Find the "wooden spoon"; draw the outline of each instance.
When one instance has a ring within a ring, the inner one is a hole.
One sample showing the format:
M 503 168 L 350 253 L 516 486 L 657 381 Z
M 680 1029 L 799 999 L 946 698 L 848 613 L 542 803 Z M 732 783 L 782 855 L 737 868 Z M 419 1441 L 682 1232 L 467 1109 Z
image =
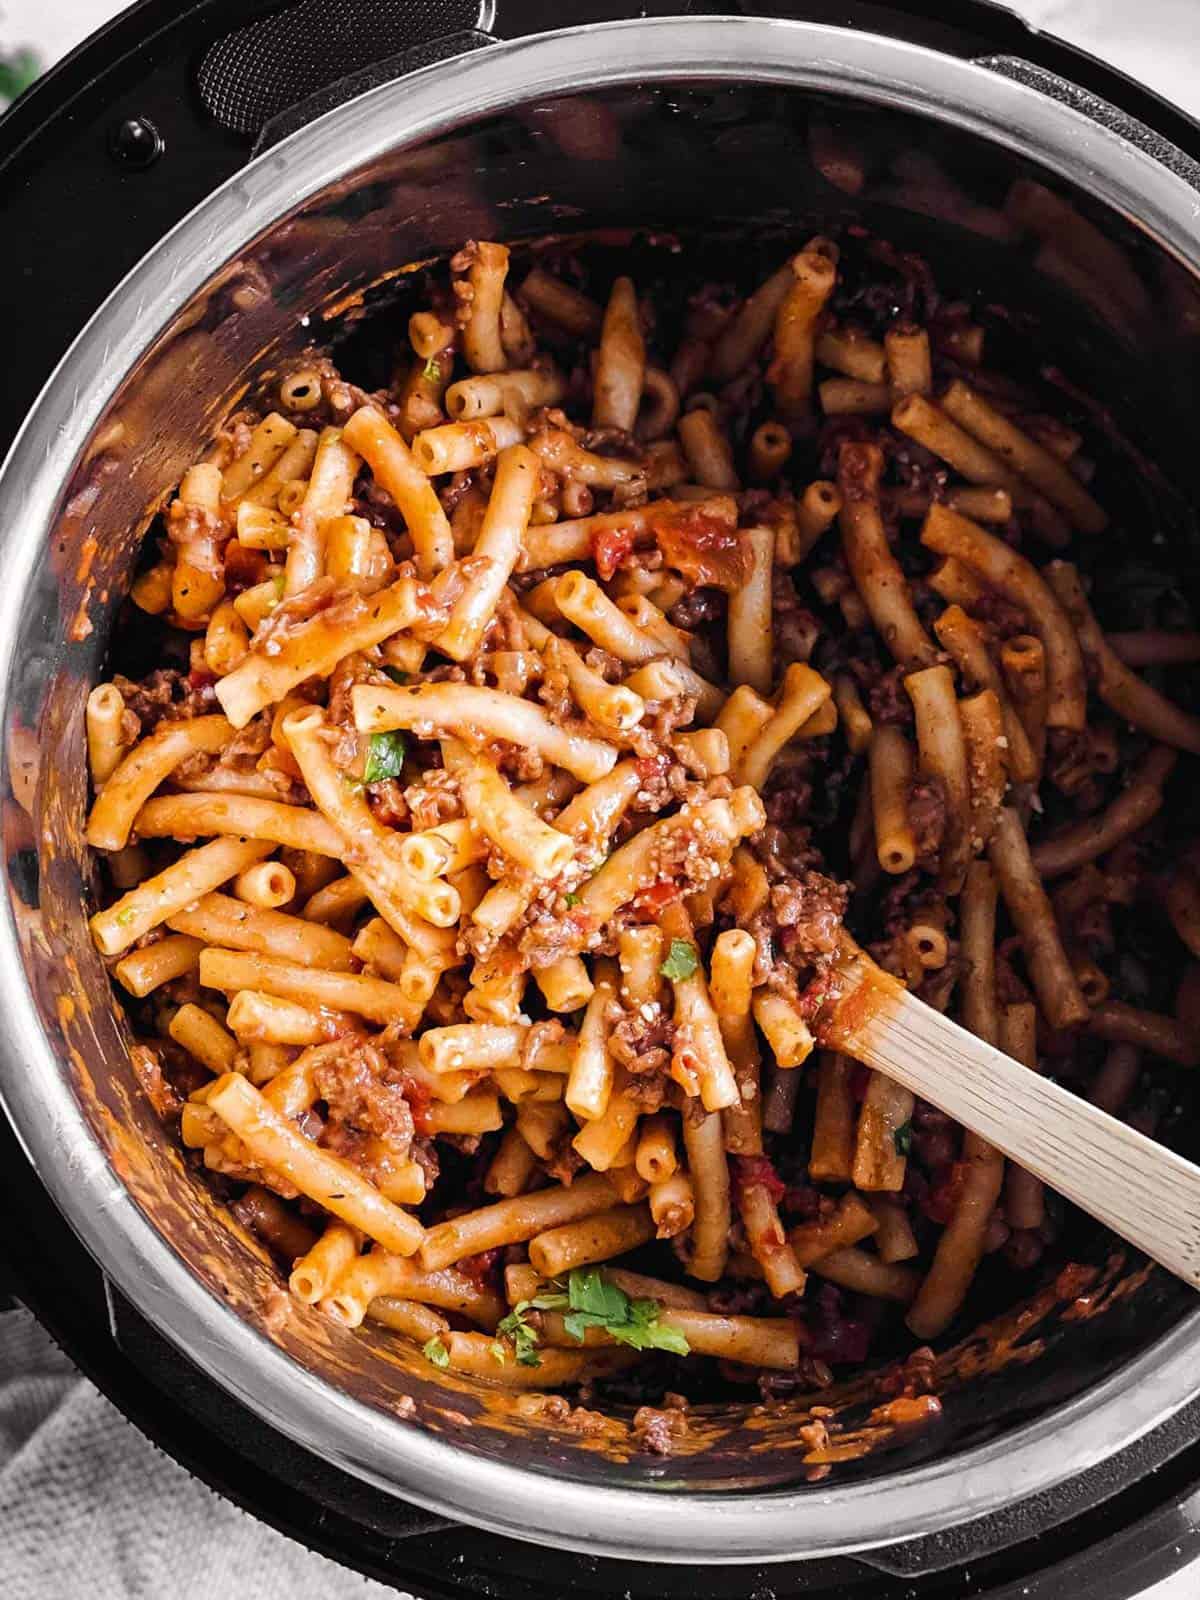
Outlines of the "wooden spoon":
M 1067 1090 L 1030 1070 L 923 1003 L 883 970 L 849 939 L 844 937 L 830 991 L 812 1027 L 822 1044 L 884 1073 L 975 1132 L 1068 1199 L 1194 1287 L 1200 1288 L 1200 1168 Z

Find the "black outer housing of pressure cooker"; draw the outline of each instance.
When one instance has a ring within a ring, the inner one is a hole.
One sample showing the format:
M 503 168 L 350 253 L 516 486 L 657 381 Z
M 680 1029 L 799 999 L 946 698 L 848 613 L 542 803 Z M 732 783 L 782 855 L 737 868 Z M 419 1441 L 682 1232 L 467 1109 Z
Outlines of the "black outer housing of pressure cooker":
M 1013 56 L 1099 97 L 1199 160 L 1200 127 L 1156 96 L 1088 56 L 1040 35 L 986 0 L 958 0 L 952 25 L 917 3 L 650 0 L 637 8 L 595 0 L 456 0 L 141 0 L 68 56 L 0 119 L 0 206 L 7 246 L 0 254 L 0 305 L 7 309 L 0 405 L 0 457 L 53 367 L 91 314 L 147 250 L 255 153 L 350 96 L 461 51 L 554 28 L 640 16 L 747 14 L 794 17 L 893 36 L 959 57 Z M 241 1406 L 146 1323 L 114 1289 L 63 1221 L 0 1112 L 0 1276 L 0 1311 L 24 1303 L 123 1413 L 187 1469 L 261 1519 L 321 1553 L 422 1597 L 493 1593 L 514 1600 L 556 1596 L 682 1596 L 731 1597 L 838 1596 L 840 1600 L 1037 1600 L 1087 1594 L 1091 1600 L 1125 1600 L 1200 1556 L 1200 1401 L 1126 1450 L 1053 1491 L 941 1534 L 853 1556 L 758 1567 L 671 1567 L 550 1551 L 442 1520 L 383 1494 L 287 1440 Z M 23 865 L 16 856 L 5 865 L 19 884 Z

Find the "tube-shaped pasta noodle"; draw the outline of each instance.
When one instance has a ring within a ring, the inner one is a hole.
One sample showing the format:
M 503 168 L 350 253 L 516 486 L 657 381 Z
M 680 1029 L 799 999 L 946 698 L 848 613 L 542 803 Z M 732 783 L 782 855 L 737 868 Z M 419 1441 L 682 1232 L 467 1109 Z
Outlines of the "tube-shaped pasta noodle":
M 1108 524 L 1108 517 L 1075 475 L 1057 457 L 1016 425 L 961 379 L 955 379 L 949 384 L 941 400 L 943 410 L 1063 512 L 1078 530 L 1092 535 L 1102 533 Z
M 551 367 L 512 370 L 464 379 L 450 385 L 445 392 L 445 411 L 456 421 L 471 421 L 503 414 L 517 416 L 539 408 L 558 404 L 564 396 L 565 384 L 560 374 Z
M 341 842 L 336 854 L 366 882 L 379 911 L 390 924 L 393 920 L 376 892 L 382 890 L 384 899 L 439 928 L 450 929 L 457 923 L 461 908 L 458 892 L 442 880 L 424 881 L 414 878 L 401 863 L 396 836 L 376 819 L 362 793 L 347 786 L 331 758 L 323 712 L 315 707 L 288 713 L 282 729 L 311 795 Z M 407 926 L 395 928 L 410 944 L 415 941 Z
M 969 831 L 969 848 L 972 853 L 985 849 L 991 838 L 1000 806 L 1003 802 L 1007 781 L 1005 769 L 1005 723 L 998 696 L 990 689 L 958 701 L 958 710 L 967 759 L 970 796 Z
M 1119 717 L 1149 734 L 1155 740 L 1195 754 L 1200 753 L 1200 719 L 1184 711 L 1142 680 L 1112 652 L 1087 602 L 1076 567 L 1057 560 L 1046 567 L 1045 578 L 1075 628 L 1084 655 L 1092 668 L 1097 694 Z
M 615 1194 L 606 1176 L 600 1172 L 578 1176 L 569 1187 L 560 1185 L 500 1201 L 428 1228 L 420 1249 L 421 1265 L 430 1272 L 486 1250 L 529 1240 L 535 1236 L 613 1207 Z
M 888 1263 L 912 1259 L 921 1252 L 903 1201 L 886 1194 L 872 1194 L 867 1197 L 867 1203 L 878 1224 L 878 1230 L 872 1239 L 879 1260 Z
M 352 970 L 352 941 L 332 929 L 280 911 L 253 906 L 219 893 L 210 893 L 171 916 L 167 922 L 174 932 L 189 935 L 211 945 L 258 952 L 335 971 Z
M 455 267 L 465 271 L 469 294 L 466 300 L 467 318 L 462 330 L 463 352 L 472 371 L 485 374 L 504 370 L 509 365 L 501 334 L 501 316 L 509 257 L 508 247 L 497 243 L 481 241 L 471 243 L 455 259 Z
M 790 458 L 793 447 L 793 442 L 787 428 L 777 421 L 769 420 L 759 425 L 751 437 L 750 443 L 749 472 L 752 480 L 759 483 L 768 483 L 781 472 Z
M 894 725 L 879 723 L 874 726 L 869 751 L 870 787 L 877 858 L 884 871 L 894 875 L 910 871 L 916 859 L 916 842 L 908 811 L 908 794 L 912 779 L 914 764 L 912 749 L 902 730 Z
M 224 716 L 218 715 L 166 722 L 125 756 L 110 774 L 96 798 L 88 821 L 87 842 L 94 848 L 112 851 L 122 849 L 128 842 L 130 830 L 143 804 L 182 761 L 197 754 L 218 752 L 230 742 L 234 731 Z
M 671 852 L 694 840 L 697 851 L 708 849 L 715 853 L 731 850 L 738 838 L 759 828 L 764 817 L 761 803 L 752 790 L 737 790 L 734 797 L 743 796 L 741 819 L 728 800 L 706 801 L 659 820 L 643 830 L 613 852 L 580 891 L 580 903 L 583 910 L 601 925 L 621 906 L 660 879 L 663 859 L 670 860 Z
M 602 1212 L 594 1213 L 539 1234 L 529 1241 L 530 1261 L 543 1277 L 557 1277 L 575 1267 L 608 1260 L 639 1246 L 655 1236 L 654 1223 L 647 1204 L 619 1206 Z
M 849 673 L 841 673 L 833 680 L 833 700 L 850 749 L 855 755 L 864 754 L 869 750 L 873 729 L 871 716 L 863 702 L 856 682 Z
M 493 763 L 481 755 L 474 755 L 456 740 L 442 740 L 445 763 L 458 781 L 463 807 L 477 831 L 534 876 L 543 879 L 555 877 L 574 859 L 574 843 L 569 837 L 546 824 L 510 788 Z
M 615 279 L 604 315 L 594 381 L 592 422 L 594 427 L 612 427 L 632 433 L 636 424 L 645 375 L 645 352 L 635 288 L 631 278 L 622 276 Z
M 780 688 L 773 717 L 747 746 L 735 770 L 736 782 L 762 790 L 775 761 L 785 746 L 831 696 L 832 690 L 828 682 L 804 663 L 793 663 L 786 670 Z
M 930 663 L 936 651 L 915 611 L 905 577 L 887 541 L 880 508 L 879 481 L 884 459 L 878 445 L 848 441 L 841 445 L 838 460 L 838 482 L 841 499 L 840 521 L 845 555 L 856 589 L 889 650 L 900 664 L 910 669 Z
M 296 896 L 296 877 L 282 861 L 270 861 L 256 864 L 238 875 L 233 884 L 233 894 L 239 900 L 258 909 L 274 910 L 291 902 Z
M 215 693 L 234 728 L 242 728 L 265 706 L 277 703 L 308 678 L 328 676 L 342 659 L 355 652 L 371 648 L 417 620 L 419 586 L 407 576 L 368 597 L 354 592 L 288 632 L 284 638 L 272 641 L 272 651 L 252 649 L 245 660 L 216 685 Z
M 1177 1018 L 1135 1007 L 1119 1001 L 1107 1000 L 1093 1009 L 1086 1023 L 1089 1034 L 1114 1043 L 1130 1044 L 1187 1068 L 1200 1064 L 1200 1042 L 1184 1022 Z
M 728 1165 L 724 1147 L 721 1117 L 715 1113 L 708 1113 L 700 1119 L 683 1118 L 682 1130 L 689 1171 L 694 1188 L 695 1214 L 692 1229 L 690 1254 L 686 1268 L 689 1275 L 706 1282 L 716 1282 L 722 1276 L 728 1252 L 728 1237 L 731 1220 L 730 1182 Z
M 387 492 L 403 516 L 412 541 L 420 576 L 427 578 L 446 567 L 455 558 L 450 525 L 424 470 L 424 462 L 410 451 L 404 440 L 378 408 L 368 405 L 359 408 L 347 421 L 343 433 L 346 442 L 364 458 L 377 481 Z
M 818 335 L 815 346 L 816 359 L 821 364 L 847 376 L 869 383 L 879 383 L 884 380 L 886 371 L 884 346 L 853 326 L 827 328 Z
M 780 307 L 795 284 L 795 275 L 790 262 L 777 270 L 746 299 L 730 319 L 714 343 L 709 364 L 709 374 L 715 380 L 723 382 L 735 376 L 751 363 L 759 353 L 770 335 Z
M 751 557 L 750 571 L 740 587 L 730 595 L 728 607 L 729 680 L 734 683 L 748 685 L 763 696 L 770 693 L 773 680 L 773 626 L 772 581 L 775 535 L 769 527 L 757 527 L 748 530 L 743 536 Z
M 662 980 L 659 969 L 662 961 L 663 936 L 661 928 L 652 924 L 630 926 L 622 930 L 619 937 L 618 946 L 622 998 L 627 1007 L 639 1009 L 645 1006 L 659 1006 L 661 998 Z
M 359 1234 L 343 1222 L 334 1222 L 327 1225 L 320 1239 L 296 1262 L 288 1281 L 290 1292 L 304 1304 L 314 1305 L 331 1293 L 357 1256 L 359 1249 Z
M 1032 853 L 1033 865 L 1043 877 L 1057 877 L 1101 856 L 1149 822 L 1163 805 L 1163 787 L 1177 759 L 1174 751 L 1161 745 L 1153 747 L 1134 774 L 1130 785 L 1120 792 L 1106 809 L 1041 840 Z
M 271 853 L 272 844 L 244 838 L 220 838 L 187 853 L 159 873 L 125 894 L 118 901 L 89 919 L 93 938 L 102 955 L 117 955 L 130 948 L 149 931 L 228 880 L 249 865 Z
M 142 839 L 161 838 L 191 839 L 209 834 L 239 835 L 298 851 L 307 851 L 331 857 L 341 856 L 342 843 L 336 829 L 323 817 L 310 809 L 255 797 L 213 792 L 162 795 L 145 803 L 135 820 L 135 829 Z
M 767 379 L 774 393 L 775 407 L 780 417 L 795 433 L 811 416 L 815 341 L 817 321 L 836 284 L 837 272 L 835 261 L 815 250 L 807 249 L 793 257 L 790 264 L 794 280 L 777 310 L 774 325 L 774 355 L 767 372 Z
M 238 1042 L 223 1025 L 207 1011 L 193 1003 L 187 1003 L 176 1012 L 168 1025 L 169 1036 L 217 1076 L 232 1070 L 238 1053 Z
M 626 1092 L 627 1075 L 622 1070 L 615 1073 L 613 1085 L 604 1111 L 601 1115 L 586 1122 L 572 1140 L 572 1148 L 593 1170 L 606 1172 L 625 1164 L 632 1166 L 635 1145 L 631 1145 L 641 1108 Z
M 686 1231 L 693 1223 L 695 1211 L 695 1194 L 690 1176 L 684 1172 L 676 1172 L 670 1176 L 650 1185 L 647 1201 L 657 1238 L 661 1240 L 673 1238 Z M 618 1181 L 619 1173 L 614 1175 L 614 1183 Z
M 161 985 L 196 970 L 203 945 L 200 940 L 177 935 L 161 939 L 124 956 L 114 967 L 115 976 L 126 990 L 138 997 L 143 997 Z
M 919 1274 L 910 1268 L 891 1264 L 853 1245 L 832 1251 L 810 1268 L 815 1274 L 854 1292 L 907 1305 L 915 1298 L 920 1282 Z
M 221 605 L 215 606 L 205 630 L 205 666 L 218 677 L 223 677 L 242 662 L 250 644 L 250 630 L 237 613 L 237 608 L 231 600 L 222 600 Z
M 802 1224 L 790 1230 L 788 1238 L 798 1263 L 803 1269 L 813 1265 L 833 1250 L 853 1245 L 876 1233 L 878 1225 L 873 1213 L 859 1194 L 851 1190 L 838 1201 L 832 1212 L 816 1221 Z
M 1018 813 L 1008 805 L 1002 809 L 988 852 L 1008 911 L 1021 939 L 1028 972 L 1044 1014 L 1054 1028 L 1067 1028 L 1085 1021 L 1090 1014 L 1061 941 L 1054 914 L 1029 849 Z
M 207 1103 L 265 1166 L 285 1178 L 306 1196 L 349 1225 L 360 1230 L 396 1255 L 412 1255 L 426 1235 L 419 1221 L 387 1199 L 349 1163 L 311 1143 L 252 1086 L 236 1073 L 227 1073 L 208 1093 Z
M 971 849 L 971 788 L 966 748 L 952 674 L 946 666 L 934 666 L 906 676 L 905 685 L 915 713 L 920 770 L 940 783 L 946 803 L 945 827 L 940 854 L 939 882 L 953 894 L 959 890 Z
M 956 603 L 948 606 L 934 623 L 934 631 L 939 642 L 971 685 L 980 690 L 990 690 L 997 696 L 1004 721 L 1004 733 L 1007 740 L 1005 763 L 1015 782 L 1030 782 L 1036 780 L 1039 764 L 1024 727 L 1005 690 L 998 670 L 988 651 L 983 627 Z
M 614 1066 L 608 1043 L 608 1012 L 615 999 L 616 985 L 610 962 L 597 965 L 593 991 L 580 1026 L 578 1041 L 567 1082 L 564 1098 L 569 1109 L 579 1118 L 589 1120 L 602 1117 L 608 1105 L 613 1088 Z
M 837 485 L 826 480 L 817 480 L 807 486 L 797 505 L 797 564 L 808 556 L 820 538 L 837 518 L 842 508 L 842 495 Z
M 1001 1154 L 969 1131 L 964 1137 L 963 1154 L 966 1170 L 955 1211 L 940 1238 L 932 1265 L 907 1316 L 908 1327 L 920 1339 L 933 1339 L 945 1330 L 959 1310 L 983 1253 L 985 1235 L 1003 1183 L 1004 1161 Z
M 809 1160 L 809 1175 L 815 1182 L 848 1183 L 852 1178 L 855 1148 L 856 1107 L 852 1083 L 854 1062 L 831 1051 L 822 1051 L 819 1059 L 816 1108 Z
M 177 616 L 186 621 L 201 621 L 220 600 L 224 591 L 223 563 L 218 537 L 222 530 L 220 498 L 221 473 L 214 463 L 203 463 L 192 467 L 186 472 L 180 485 L 177 504 L 185 507 L 187 513 L 178 527 L 179 541 L 175 546 L 175 562 L 171 576 L 171 602 Z M 273 418 L 285 428 L 292 427 L 280 418 Z M 255 430 L 261 432 L 272 419 Z
M 347 1014 L 243 988 L 234 994 L 228 1009 L 227 1020 L 238 1040 L 245 1044 L 260 1043 L 293 1046 L 306 1046 L 318 1044 L 345 1033 L 355 1031 L 358 1026 Z
M 602 307 L 574 287 L 537 266 L 527 274 L 520 287 L 519 296 L 530 308 L 565 331 L 579 338 L 593 339 L 600 334 L 603 316 Z
M 694 1077 L 706 1111 L 713 1112 L 738 1103 L 739 1095 L 698 953 L 693 942 L 694 935 L 690 920 L 682 904 L 677 902 L 664 909 L 661 926 L 674 954 L 676 945 L 685 945 L 692 951 L 692 969 L 686 977 L 671 977 L 675 999 L 675 1034 L 673 1048 L 672 1068 L 690 1082 Z
M 675 1125 L 667 1114 L 661 1112 L 644 1119 L 638 1133 L 637 1150 L 634 1163 L 639 1175 L 650 1184 L 660 1183 L 674 1174 L 678 1166 L 675 1131 Z
M 1046 719 L 1050 727 L 1084 728 L 1086 717 L 1086 683 L 1079 643 L 1070 620 L 1055 595 L 1033 566 L 1004 542 L 943 505 L 933 505 L 922 528 L 922 543 L 937 553 L 957 558 L 980 574 L 986 582 L 1026 612 L 1045 649 L 1049 697 Z
M 324 529 L 330 519 L 344 515 L 351 497 L 360 459 L 339 428 L 327 426 L 321 433 L 306 490 L 292 527 L 285 570 L 284 594 L 289 597 L 302 593 L 323 575 L 325 568 Z
M 241 515 L 243 508 L 257 506 L 267 508 L 274 506 L 285 486 L 298 484 L 310 477 L 318 445 L 319 435 L 314 429 L 300 429 L 266 473 L 244 493 L 238 506 L 239 539 L 241 535 Z M 318 382 L 315 389 L 316 401 L 320 401 L 320 386 Z
M 486 858 L 487 844 L 467 818 L 461 818 L 409 834 L 399 844 L 400 859 L 414 877 L 427 880 L 456 873 Z
M 1164 898 L 1164 907 L 1179 938 L 1194 956 L 1200 957 L 1200 882 L 1186 863 L 1177 866 L 1166 887 Z
M 124 736 L 123 726 L 126 707 L 122 693 L 112 683 L 99 685 L 91 691 L 86 704 L 86 726 L 90 772 L 94 786 L 99 791 L 120 764 L 127 741 Z
M 366 1254 L 357 1256 L 323 1294 L 321 1309 L 345 1326 L 357 1327 L 366 1315 L 373 1315 L 372 1304 L 377 1298 L 395 1296 L 465 1317 L 490 1331 L 495 1329 L 505 1310 L 500 1295 L 467 1273 L 448 1266 L 431 1272 L 423 1268 L 410 1256 L 399 1256 L 375 1246 Z
M 351 695 L 356 725 L 361 733 L 374 733 L 426 723 L 451 732 L 470 734 L 478 728 L 493 736 L 535 749 L 543 756 L 588 784 L 608 774 L 616 763 L 617 752 L 612 745 L 556 725 L 542 707 L 496 690 L 459 683 L 429 683 L 411 687 L 359 684 Z
M 1146 629 L 1126 632 L 1107 632 L 1105 636 L 1108 646 L 1124 665 L 1133 668 L 1160 665 L 1192 664 L 1200 661 L 1200 632 L 1183 630 Z
M 753 972 L 758 947 L 745 930 L 733 928 L 722 931 L 714 941 L 710 962 L 710 989 L 726 1052 L 733 1070 L 739 1100 L 723 1110 L 725 1149 L 736 1154 L 750 1155 L 762 1153 L 762 1105 L 759 1052 L 751 1013 Z
M 747 1244 L 753 1256 L 759 1263 L 771 1294 L 777 1299 L 803 1291 L 806 1277 L 779 1219 L 778 1208 L 768 1187 L 742 1170 L 735 1186 L 739 1211 Z
M 567 955 L 545 967 L 535 969 L 534 976 L 549 1010 L 558 1013 L 571 1013 L 588 1004 L 594 993 L 594 984 L 585 964 L 579 956 Z
M 729 442 L 712 412 L 705 408 L 694 407 L 683 414 L 677 425 L 678 436 L 697 483 L 709 489 L 736 491 L 740 484 Z
M 436 647 L 456 660 L 467 660 L 478 648 L 485 629 L 491 621 L 516 564 L 530 516 L 539 474 L 537 458 L 524 445 L 514 445 L 501 452 L 497 459 L 493 486 L 472 558 L 472 570 L 479 569 L 457 601 L 446 626 L 438 635 Z
M 864 1192 L 881 1191 L 896 1192 L 903 1187 L 906 1169 L 906 1157 L 897 1142 L 897 1136 L 910 1124 L 915 1101 L 911 1092 L 877 1072 L 871 1072 L 858 1117 L 852 1175 L 855 1188 Z
M 928 334 L 924 329 L 903 321 L 897 321 L 885 333 L 884 342 L 891 399 L 896 402 L 911 394 L 929 395 L 932 388 L 931 354 Z
M 250 951 L 236 951 L 209 947 L 200 957 L 200 980 L 203 985 L 233 993 L 239 990 L 258 990 L 284 998 L 355 1013 L 383 1024 L 408 1019 L 410 1004 L 396 985 L 360 974 L 316 970 L 305 965 Z
M 1010 1227 L 1020 1230 L 1040 1228 L 1045 1214 L 1043 1182 L 1011 1161 L 1007 1167 L 1005 1183 L 1005 1214 Z M 1036 1072 L 1038 1068 L 1036 1029 L 1036 1008 L 1030 1003 L 1022 1002 L 1006 1006 L 999 1014 L 999 1046 L 1010 1056 Z
M 483 1178 L 483 1190 L 490 1195 L 509 1198 L 522 1194 L 530 1187 L 537 1169 L 537 1158 L 515 1124 L 506 1131 Z
M 754 994 L 753 1011 L 755 1020 L 765 1036 L 774 1056 L 777 1067 L 788 1071 L 804 1063 L 813 1050 L 815 1041 L 801 1012 L 788 996 L 759 988 Z
M 721 709 L 715 725 L 726 736 L 731 770 L 736 770 L 745 751 L 774 715 L 774 706 L 748 685 L 741 685 L 733 691 Z
M 220 497 L 229 503 L 238 500 L 260 482 L 295 438 L 298 429 L 277 412 L 271 412 L 254 428 L 246 449 L 222 474 L 220 480 Z
M 959 905 L 960 957 L 963 963 L 962 986 L 962 1023 L 975 1035 L 991 1044 L 999 1043 L 1000 1019 L 996 993 L 995 953 L 997 888 L 992 869 L 984 860 L 972 861 L 968 868 Z
M 889 410 L 892 399 L 892 390 L 885 384 L 873 384 L 847 377 L 824 379 L 817 387 L 822 412 L 825 416 L 864 415 L 881 415 Z

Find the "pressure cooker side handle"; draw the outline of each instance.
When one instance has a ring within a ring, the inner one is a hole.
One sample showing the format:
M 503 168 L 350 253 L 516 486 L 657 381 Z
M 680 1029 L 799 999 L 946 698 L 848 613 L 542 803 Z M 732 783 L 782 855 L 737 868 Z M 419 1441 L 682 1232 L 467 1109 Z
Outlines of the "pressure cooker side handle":
M 1175 174 L 1195 190 L 1200 191 L 1200 163 L 1152 127 L 1090 90 L 1022 57 L 1006 55 L 976 57 L 974 63 L 1070 107 L 1106 129 L 1117 134 Z M 1200 127 L 1187 117 L 1186 121 L 1195 127 L 1196 139 L 1200 142 Z

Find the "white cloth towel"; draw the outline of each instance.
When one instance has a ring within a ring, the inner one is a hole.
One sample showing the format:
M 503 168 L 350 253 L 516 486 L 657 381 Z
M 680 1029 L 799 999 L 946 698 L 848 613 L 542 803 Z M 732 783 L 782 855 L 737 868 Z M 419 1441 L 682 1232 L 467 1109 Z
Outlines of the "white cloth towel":
M 92 1600 L 382 1600 L 395 1600 L 396 1591 L 351 1573 L 259 1523 L 190 1476 L 136 1430 L 72 1366 L 30 1315 L 20 1310 L 0 1317 L 0 1588 L 5 1600 L 61 1600 L 72 1595 Z

